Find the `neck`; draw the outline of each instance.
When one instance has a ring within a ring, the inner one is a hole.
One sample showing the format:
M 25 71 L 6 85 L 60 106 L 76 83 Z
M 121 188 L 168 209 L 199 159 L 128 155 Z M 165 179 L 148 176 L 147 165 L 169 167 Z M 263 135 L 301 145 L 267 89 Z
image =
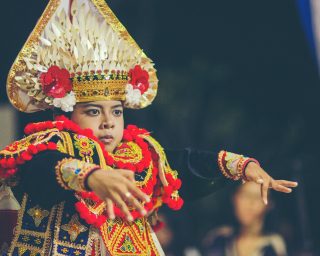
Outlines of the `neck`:
M 263 223 L 262 219 L 257 221 L 249 225 L 247 225 L 241 226 L 240 231 L 240 236 L 253 237 L 260 236 L 262 231 Z

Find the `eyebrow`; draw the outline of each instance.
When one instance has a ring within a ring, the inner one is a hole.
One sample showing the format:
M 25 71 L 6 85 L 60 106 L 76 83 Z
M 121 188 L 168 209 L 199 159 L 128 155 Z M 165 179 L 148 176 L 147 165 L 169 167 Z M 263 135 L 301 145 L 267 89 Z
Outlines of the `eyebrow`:
M 102 106 L 98 104 L 91 103 L 89 102 L 90 103 L 81 104 L 81 107 L 84 108 L 90 107 L 94 107 L 98 108 L 103 109 L 103 106 Z M 111 109 L 114 109 L 119 107 L 123 107 L 122 104 L 117 104 L 112 106 L 111 105 Z
M 111 107 L 112 109 L 120 107 L 124 108 L 123 107 L 123 105 L 122 104 L 118 104 L 116 105 L 115 105 Z

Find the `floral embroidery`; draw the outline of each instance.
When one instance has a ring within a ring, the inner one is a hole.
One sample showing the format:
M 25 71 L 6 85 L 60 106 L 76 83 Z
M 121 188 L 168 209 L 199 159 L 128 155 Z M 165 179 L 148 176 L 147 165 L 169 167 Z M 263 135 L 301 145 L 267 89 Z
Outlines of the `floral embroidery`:
M 91 141 L 88 137 L 76 134 L 74 135 L 75 143 L 75 147 L 79 150 L 79 154 L 83 159 L 84 161 L 88 162 L 93 163 L 93 161 L 92 157 L 94 153 L 93 149 L 94 149 L 95 146 L 92 140 Z

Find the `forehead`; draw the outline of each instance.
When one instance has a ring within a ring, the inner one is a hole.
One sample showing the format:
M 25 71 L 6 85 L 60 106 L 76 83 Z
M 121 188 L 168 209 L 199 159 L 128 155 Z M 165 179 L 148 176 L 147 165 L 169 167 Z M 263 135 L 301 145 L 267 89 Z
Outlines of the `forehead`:
M 259 197 L 261 192 L 260 189 L 260 185 L 257 184 L 252 182 L 248 182 L 244 184 L 239 187 L 238 192 L 239 193 L 249 194 L 254 195 L 259 195 Z

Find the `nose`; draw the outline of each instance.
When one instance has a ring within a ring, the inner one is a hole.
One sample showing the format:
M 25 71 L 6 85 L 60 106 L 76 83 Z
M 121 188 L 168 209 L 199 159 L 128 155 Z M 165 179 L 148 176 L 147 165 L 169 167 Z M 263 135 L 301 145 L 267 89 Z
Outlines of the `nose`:
M 101 128 L 104 129 L 110 129 L 114 128 L 115 124 L 114 119 L 112 116 L 113 115 L 105 115 L 102 117 L 101 124 Z

